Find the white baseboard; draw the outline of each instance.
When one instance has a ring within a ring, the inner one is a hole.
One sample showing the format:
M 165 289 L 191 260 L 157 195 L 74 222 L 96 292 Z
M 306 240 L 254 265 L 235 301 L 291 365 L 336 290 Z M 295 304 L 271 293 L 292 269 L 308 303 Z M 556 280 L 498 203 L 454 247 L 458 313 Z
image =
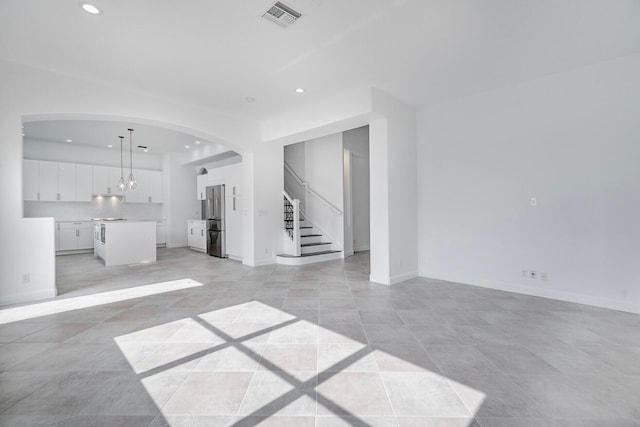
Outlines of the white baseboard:
M 412 272 L 408 272 L 392 276 L 391 275 L 390 281 L 392 285 L 395 284 L 399 283 L 418 277 L 418 272 L 416 271 L 410 271 Z
M 499 281 L 494 281 L 483 279 L 477 279 L 465 277 L 456 277 L 449 275 L 443 275 L 427 271 L 420 271 L 419 276 L 421 277 L 453 282 L 468 285 L 498 290 L 539 297 L 563 301 L 604 308 L 634 313 L 640 314 L 640 307 L 636 304 L 615 300 L 593 296 L 541 288 Z
M 337 259 L 341 259 L 345 257 L 342 252 L 333 252 L 335 253 L 322 254 L 313 256 L 303 257 L 298 257 L 292 258 L 276 256 L 277 263 L 283 265 L 295 266 L 300 265 L 306 265 L 321 262 L 329 261 Z
M 376 275 L 370 274 L 369 279 L 370 282 L 379 283 L 377 284 L 391 285 L 391 282 L 389 277 L 381 275 Z
M 412 271 L 388 277 L 387 276 L 375 275 L 371 274 L 369 280 L 372 282 L 387 285 L 392 285 L 403 282 L 407 280 L 412 279 L 418 277 L 418 271 Z
M 177 248 L 188 247 L 187 242 L 179 242 L 177 243 L 166 243 L 166 247 L 169 248 Z
M 354 247 L 354 252 L 358 252 L 369 251 L 370 249 L 370 247 L 368 246 L 361 246 L 357 247 Z
M 243 262 L 244 265 L 255 267 L 270 265 L 275 264 L 276 262 L 275 258 L 267 258 L 269 259 L 265 259 L 257 260 L 252 263 L 247 263 Z
M 228 259 L 235 261 L 242 262 L 242 257 L 238 257 L 233 255 L 227 255 Z
M 53 288 L 52 290 L 46 290 L 27 292 L 15 294 L 8 295 L 4 295 L 0 296 L 0 306 L 21 303 L 41 300 L 51 298 L 57 297 L 57 289 Z

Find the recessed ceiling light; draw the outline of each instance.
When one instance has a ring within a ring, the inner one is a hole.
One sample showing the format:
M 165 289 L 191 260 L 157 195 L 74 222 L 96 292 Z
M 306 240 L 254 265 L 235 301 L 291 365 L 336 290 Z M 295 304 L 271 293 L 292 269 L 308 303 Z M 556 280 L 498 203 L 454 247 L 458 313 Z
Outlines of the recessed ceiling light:
M 95 15 L 97 15 L 101 13 L 101 10 L 95 6 L 89 3 L 82 3 L 81 6 L 83 9 L 85 11 L 90 14 Z
M 252 97 L 246 97 L 245 100 L 247 103 L 252 103 L 256 101 L 256 98 Z
M 73 141 L 71 139 L 67 139 L 66 142 L 70 143 Z
M 23 138 L 25 135 L 25 133 L 22 133 Z
M 200 144 L 200 141 L 195 141 L 195 144 Z
M 189 145 L 185 145 L 186 150 L 187 149 L 191 147 Z
M 110 144 L 106 146 L 109 148 L 112 148 L 114 146 Z
M 295 91 L 296 93 L 301 94 L 305 92 L 306 91 L 302 88 L 299 88 L 295 89 Z

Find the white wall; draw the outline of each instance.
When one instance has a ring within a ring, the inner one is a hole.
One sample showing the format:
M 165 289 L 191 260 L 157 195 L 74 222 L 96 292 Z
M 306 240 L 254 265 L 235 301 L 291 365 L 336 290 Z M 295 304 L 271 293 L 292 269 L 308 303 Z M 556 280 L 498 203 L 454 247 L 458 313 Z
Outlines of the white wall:
M 282 144 L 276 143 L 258 145 L 254 151 L 247 156 L 243 156 L 243 238 L 245 242 L 243 258 L 243 264 L 255 266 L 275 263 L 276 255 L 283 252 L 283 237 L 284 224 L 283 201 L 283 182 L 284 178 L 283 167 L 284 156 Z
M 463 99 L 420 111 L 418 122 L 419 204 L 419 275 L 621 309 L 640 312 L 640 229 L 638 222 L 640 207 L 640 55 L 636 54 Z M 522 269 L 548 273 L 548 282 L 521 277 Z M 537 197 L 538 207 L 530 207 L 530 197 Z
M 317 193 L 341 212 L 343 211 L 343 150 L 342 133 L 337 133 L 305 142 L 305 178 L 308 188 Z M 337 213 L 317 197 L 307 193 L 305 208 L 305 215 L 332 243 L 332 250 L 342 250 L 344 243 L 343 216 Z
M 303 181 L 305 181 L 306 173 L 306 168 L 305 164 L 306 160 L 306 155 L 305 142 L 298 143 L 284 146 L 284 160 L 289 166 L 298 176 Z M 284 186 L 292 198 L 301 200 L 301 206 L 304 208 L 306 201 L 306 192 L 303 187 L 286 169 L 284 172 Z
M 415 110 L 410 107 L 379 91 L 373 91 L 373 108 L 381 117 L 370 124 L 370 206 L 370 228 L 376 232 L 371 233 L 371 280 L 391 285 L 417 276 L 417 203 L 415 123 Z
M 207 170 L 207 186 L 225 184 L 225 204 L 226 250 L 229 258 L 242 261 L 243 255 L 243 220 L 242 216 L 243 206 L 243 193 L 242 195 L 243 182 L 242 171 L 243 167 L 242 163 L 237 163 L 216 168 L 214 164 L 205 164 L 204 166 Z M 197 176 L 197 172 L 202 168 L 198 167 L 191 172 Z M 198 202 L 201 209 L 201 201 Z M 192 195 L 195 197 L 195 190 Z M 235 199 L 235 210 L 234 207 L 234 197 Z M 202 218 L 199 215 L 197 219 Z
M 199 213 L 200 202 L 196 200 L 196 177 L 191 166 L 183 164 L 183 159 L 171 153 L 168 153 L 163 156 L 163 196 L 164 200 L 163 209 L 163 214 L 167 221 L 167 247 L 183 247 L 187 246 L 187 220 L 195 218 L 200 218 Z
M 353 251 L 365 251 L 370 249 L 370 198 L 369 165 L 369 125 L 343 132 L 343 140 L 344 148 L 351 153 L 350 167 L 351 171 L 352 211 L 353 223 L 352 227 Z

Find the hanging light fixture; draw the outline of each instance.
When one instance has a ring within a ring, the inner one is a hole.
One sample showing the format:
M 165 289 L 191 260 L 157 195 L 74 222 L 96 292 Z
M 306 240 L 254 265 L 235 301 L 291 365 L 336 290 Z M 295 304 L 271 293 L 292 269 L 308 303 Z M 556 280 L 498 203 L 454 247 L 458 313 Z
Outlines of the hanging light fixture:
M 119 136 L 120 140 L 121 156 L 121 176 L 118 183 L 117 187 L 119 191 L 125 191 L 126 187 L 126 186 L 123 173 L 123 140 L 124 136 Z
M 137 187 L 137 183 L 135 179 L 133 174 L 132 161 L 132 132 L 135 130 L 130 128 L 128 130 L 130 134 L 130 174 L 129 176 L 127 185 L 129 189 L 134 189 Z

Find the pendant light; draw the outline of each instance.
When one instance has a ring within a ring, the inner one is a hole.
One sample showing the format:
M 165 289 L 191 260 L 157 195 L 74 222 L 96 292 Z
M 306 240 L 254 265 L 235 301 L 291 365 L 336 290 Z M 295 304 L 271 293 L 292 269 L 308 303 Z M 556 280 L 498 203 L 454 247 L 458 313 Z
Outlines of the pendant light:
M 123 140 L 124 136 L 119 136 L 120 140 L 121 156 L 121 176 L 118 183 L 117 187 L 119 191 L 125 191 L 126 187 L 126 186 L 123 173 Z
M 129 189 L 134 189 L 137 187 L 137 183 L 135 179 L 133 174 L 132 161 L 132 132 L 135 130 L 130 128 L 128 130 L 130 134 L 130 173 L 127 184 Z

